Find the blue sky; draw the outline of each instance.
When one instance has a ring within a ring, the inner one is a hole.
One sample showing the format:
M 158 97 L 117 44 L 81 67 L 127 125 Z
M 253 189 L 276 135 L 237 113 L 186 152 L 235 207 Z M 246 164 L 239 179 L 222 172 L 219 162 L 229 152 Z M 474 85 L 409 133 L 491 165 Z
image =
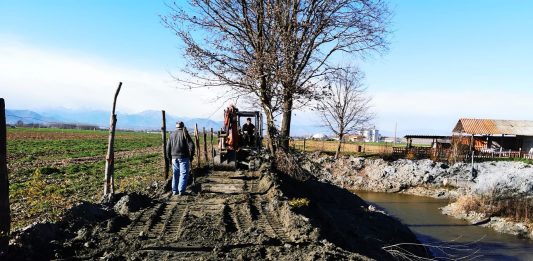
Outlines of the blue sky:
M 0 96 L 5 97 L 8 108 L 21 108 L 34 109 L 50 107 L 108 109 L 113 91 L 119 81 L 124 81 L 124 88 L 119 100 L 119 110 L 130 112 L 165 109 L 174 114 L 195 117 L 208 117 L 220 107 L 220 102 L 211 102 L 220 90 L 200 90 L 188 92 L 176 89 L 169 72 L 178 72 L 178 66 L 184 62 L 180 55 L 179 42 L 173 34 L 161 25 L 158 15 L 167 13 L 168 9 L 163 1 L 138 1 L 68 0 L 30 1 L 0 0 Z M 448 0 L 400 1 L 389 1 L 394 14 L 390 50 L 382 55 L 375 55 L 366 59 L 350 58 L 350 62 L 358 64 L 366 74 L 365 82 L 377 113 L 376 127 L 386 134 L 391 134 L 397 121 L 399 133 L 448 133 L 459 117 L 476 117 L 533 120 L 533 65 L 533 17 L 533 1 L 505 0 Z M 295 125 L 316 127 L 317 118 L 312 112 L 296 112 Z M 222 117 L 219 111 L 214 117 Z

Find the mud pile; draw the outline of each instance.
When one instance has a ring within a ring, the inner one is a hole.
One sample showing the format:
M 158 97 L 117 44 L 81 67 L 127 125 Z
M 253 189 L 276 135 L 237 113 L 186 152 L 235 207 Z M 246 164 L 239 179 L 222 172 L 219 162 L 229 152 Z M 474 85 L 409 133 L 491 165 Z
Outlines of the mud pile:
M 165 193 L 152 197 L 134 194 L 120 195 L 103 200 L 100 204 L 81 203 L 69 210 L 63 219 L 57 223 L 35 224 L 14 234 L 7 259 L 19 260 L 42 259 L 163 260 L 363 260 L 376 259 L 383 260 L 395 258 L 382 248 L 400 243 L 418 243 L 414 235 L 397 220 L 371 208 L 362 200 L 348 191 L 327 183 L 321 182 L 312 177 L 304 180 L 296 179 L 289 173 L 275 173 L 264 167 L 256 172 L 208 172 L 198 175 L 189 195 L 175 196 Z M 409 245 L 397 251 L 424 256 L 429 256 L 424 248 Z M 306 198 L 311 203 L 306 206 L 290 207 L 288 202 L 294 198 Z

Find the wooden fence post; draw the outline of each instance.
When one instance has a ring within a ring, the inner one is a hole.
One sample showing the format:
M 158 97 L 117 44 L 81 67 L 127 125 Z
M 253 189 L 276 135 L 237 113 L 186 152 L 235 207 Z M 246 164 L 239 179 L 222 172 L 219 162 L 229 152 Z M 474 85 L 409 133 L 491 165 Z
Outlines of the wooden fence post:
M 7 251 L 9 242 L 10 224 L 11 219 L 10 218 L 9 193 L 9 184 L 7 168 L 7 132 L 6 128 L 5 105 L 4 99 L 0 97 L 0 255 Z
M 169 166 L 169 158 L 166 152 L 167 139 L 166 136 L 166 117 L 165 112 L 166 111 L 162 110 L 162 125 L 161 129 L 162 133 L 162 145 L 163 149 L 164 165 L 164 178 L 165 180 L 168 178 Z
M 111 115 L 110 124 L 108 144 L 108 148 L 106 157 L 105 176 L 104 196 L 110 193 L 113 194 L 114 192 L 114 143 L 115 133 L 117 118 L 115 113 L 116 105 L 116 101 L 122 85 L 122 82 L 120 82 L 114 96 L 112 111 Z
M 207 143 L 207 135 L 205 127 L 203 127 L 203 138 L 204 144 L 203 149 L 204 153 L 205 163 L 206 163 L 210 162 L 208 160 Z
M 214 166 L 214 149 L 213 140 L 214 132 L 212 127 L 211 129 L 210 145 L 211 147 L 211 158 L 213 166 Z
M 197 161 L 197 168 L 200 168 L 200 160 L 201 158 L 199 144 L 199 136 L 198 127 L 196 123 L 195 126 L 194 134 L 195 138 L 196 151 Z

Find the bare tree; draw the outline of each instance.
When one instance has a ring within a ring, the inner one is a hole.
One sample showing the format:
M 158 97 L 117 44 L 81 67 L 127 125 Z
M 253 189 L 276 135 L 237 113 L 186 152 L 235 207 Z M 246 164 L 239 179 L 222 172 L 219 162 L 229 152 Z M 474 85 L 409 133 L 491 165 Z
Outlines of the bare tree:
M 345 135 L 356 130 L 361 129 L 371 121 L 374 115 L 370 110 L 370 103 L 371 99 L 367 96 L 366 91 L 361 82 L 363 78 L 363 73 L 353 66 L 337 71 L 326 77 L 331 93 L 319 101 L 318 109 L 326 127 L 328 127 L 339 139 L 336 151 L 335 158 L 339 157 L 341 146 L 344 139 Z
M 210 87 L 227 87 L 227 96 L 234 97 L 255 97 L 265 114 L 269 139 L 269 147 L 273 152 L 276 147 L 274 143 L 277 135 L 277 129 L 275 125 L 275 113 L 279 108 L 278 103 L 279 89 L 274 76 L 277 64 L 276 59 L 276 40 L 272 35 L 272 3 L 261 0 L 245 1 L 229 0 L 189 0 L 189 6 L 182 6 L 175 3 L 169 6 L 171 10 L 171 15 L 161 17 L 164 25 L 174 31 L 184 44 L 187 63 L 184 69 L 185 76 L 175 78 L 187 88 Z
M 329 63 L 335 55 L 339 54 L 345 56 L 364 54 L 374 51 L 380 51 L 386 48 L 387 44 L 386 38 L 388 34 L 387 27 L 390 18 L 390 14 L 385 3 L 381 0 L 331 0 L 315 1 L 288 0 L 276 2 L 274 31 L 279 43 L 278 57 L 279 63 L 277 76 L 282 88 L 281 99 L 282 119 L 280 133 L 283 148 L 288 148 L 292 110 L 296 104 L 308 104 L 308 100 L 319 99 L 323 96 L 324 90 L 319 88 L 322 77 L 340 68 Z
M 336 53 L 359 54 L 369 51 L 383 50 L 387 44 L 386 40 L 389 12 L 382 0 L 285 0 L 281 1 L 265 0 L 188 0 L 189 6 L 169 5 L 172 14 L 162 17 L 163 24 L 175 32 L 184 44 L 187 63 L 184 70 L 186 76 L 176 78 L 188 88 L 205 87 L 229 87 L 228 95 L 236 97 L 247 96 L 254 96 L 266 115 L 267 129 L 271 141 L 269 145 L 273 151 L 279 145 L 284 148 L 288 148 L 292 111 L 294 107 L 322 96 L 324 90 L 317 85 L 327 74 L 336 69 L 327 63 Z M 279 110 L 282 118 L 279 134 L 275 122 L 275 116 Z

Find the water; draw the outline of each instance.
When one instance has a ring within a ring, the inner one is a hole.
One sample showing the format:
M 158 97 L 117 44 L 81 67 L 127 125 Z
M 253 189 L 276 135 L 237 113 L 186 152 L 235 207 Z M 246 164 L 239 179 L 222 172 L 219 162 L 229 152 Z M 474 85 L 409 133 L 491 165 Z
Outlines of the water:
M 419 240 L 425 244 L 438 245 L 443 246 L 439 248 L 431 248 L 434 255 L 443 259 L 456 259 L 466 256 L 465 260 L 533 260 L 533 240 L 520 239 L 514 236 L 496 232 L 489 228 L 471 225 L 464 221 L 441 214 L 439 208 L 447 205 L 448 201 L 439 199 L 401 194 L 366 192 L 357 191 L 356 194 L 371 204 L 383 209 L 388 213 L 398 218 L 416 234 Z

